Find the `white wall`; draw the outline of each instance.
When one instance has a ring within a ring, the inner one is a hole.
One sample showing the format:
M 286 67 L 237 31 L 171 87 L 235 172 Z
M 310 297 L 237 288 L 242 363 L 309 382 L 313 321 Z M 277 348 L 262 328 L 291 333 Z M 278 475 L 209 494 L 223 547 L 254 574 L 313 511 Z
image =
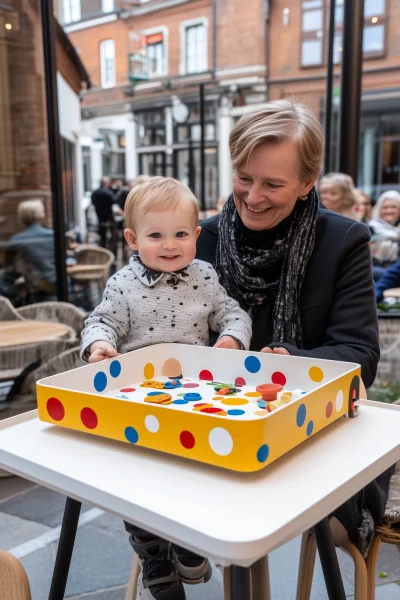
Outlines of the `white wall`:
M 77 221 L 76 225 L 84 232 L 86 227 L 82 202 L 83 192 L 83 173 L 82 156 L 79 138 L 81 134 L 81 110 L 79 97 L 64 79 L 60 73 L 57 74 L 59 121 L 60 134 L 74 144 L 75 148 L 75 171 L 76 175 L 75 182 L 75 193 L 76 201 L 75 212 L 77 217 Z

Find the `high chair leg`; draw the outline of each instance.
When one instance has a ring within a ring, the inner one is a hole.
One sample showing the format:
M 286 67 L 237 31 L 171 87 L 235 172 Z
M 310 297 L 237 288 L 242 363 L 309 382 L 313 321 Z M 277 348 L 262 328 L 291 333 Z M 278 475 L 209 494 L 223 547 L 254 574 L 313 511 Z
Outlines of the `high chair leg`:
M 137 588 L 138 580 L 140 572 L 140 567 L 138 555 L 134 553 L 133 561 L 129 579 L 126 593 L 125 600 L 136 600 L 137 592 Z
M 316 541 L 314 535 L 309 531 L 303 532 L 300 553 L 300 559 L 298 575 L 298 580 L 296 600 L 308 600 L 310 599 L 313 576 L 316 554 Z
M 231 600 L 230 578 L 230 567 L 225 567 L 223 570 L 223 580 L 224 596 L 224 600 Z
M 0 598 L 6 600 L 31 600 L 31 596 L 29 584 L 25 571 L 19 560 L 12 555 L 5 551 L 0 550 Z
M 367 565 L 361 553 L 353 543 L 349 541 L 341 542 L 341 548 L 345 551 L 353 558 L 355 567 L 355 591 L 354 600 L 366 600 L 368 596 L 368 588 Z
M 381 538 L 378 532 L 375 536 L 372 542 L 366 561 L 367 571 L 368 589 L 368 593 L 367 600 L 375 600 L 375 584 L 376 568 L 381 542 Z
M 270 588 L 269 573 L 268 556 L 265 556 L 252 565 L 251 570 L 251 580 L 252 596 L 252 600 L 271 600 Z

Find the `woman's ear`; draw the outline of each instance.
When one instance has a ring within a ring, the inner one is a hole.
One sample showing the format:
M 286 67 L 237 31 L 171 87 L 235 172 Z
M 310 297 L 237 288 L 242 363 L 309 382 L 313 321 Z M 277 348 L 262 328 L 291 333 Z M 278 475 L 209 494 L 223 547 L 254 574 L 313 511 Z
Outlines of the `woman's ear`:
M 138 250 L 137 244 L 136 241 L 136 236 L 133 230 L 128 228 L 124 230 L 124 236 L 129 246 L 132 250 Z
M 201 230 L 201 226 L 197 226 L 196 229 L 196 240 L 200 234 Z

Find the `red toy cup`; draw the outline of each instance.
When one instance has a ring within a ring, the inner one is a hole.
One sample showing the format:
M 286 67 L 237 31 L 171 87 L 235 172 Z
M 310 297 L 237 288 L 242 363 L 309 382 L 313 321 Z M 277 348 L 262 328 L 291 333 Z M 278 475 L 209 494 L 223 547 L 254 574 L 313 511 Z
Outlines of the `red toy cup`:
M 270 383 L 271 384 L 262 384 L 257 386 L 256 389 L 257 392 L 261 393 L 263 401 L 272 401 L 277 400 L 277 394 L 283 390 L 283 385 Z

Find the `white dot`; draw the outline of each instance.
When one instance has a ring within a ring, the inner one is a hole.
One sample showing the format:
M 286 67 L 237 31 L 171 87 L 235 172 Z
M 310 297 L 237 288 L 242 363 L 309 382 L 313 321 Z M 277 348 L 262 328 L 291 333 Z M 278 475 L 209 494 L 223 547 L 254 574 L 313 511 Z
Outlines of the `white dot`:
M 336 409 L 338 412 L 342 409 L 344 398 L 343 391 L 341 390 L 339 390 L 336 396 Z
M 148 431 L 152 433 L 154 433 L 158 432 L 160 426 L 158 420 L 155 416 L 151 415 L 147 415 L 145 419 L 145 425 Z
M 233 441 L 230 433 L 226 430 L 217 426 L 216 428 L 212 429 L 209 435 L 209 442 L 210 446 L 215 453 L 221 456 L 226 456 L 230 454 L 233 448 Z

